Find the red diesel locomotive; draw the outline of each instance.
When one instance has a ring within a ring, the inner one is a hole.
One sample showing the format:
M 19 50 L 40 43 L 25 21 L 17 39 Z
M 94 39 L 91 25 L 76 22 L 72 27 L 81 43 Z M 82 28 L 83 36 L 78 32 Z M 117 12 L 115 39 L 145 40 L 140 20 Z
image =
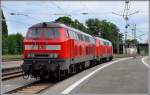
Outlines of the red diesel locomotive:
M 63 24 L 51 22 L 42 22 L 44 23 L 39 23 L 30 27 L 24 40 L 24 55 L 23 57 L 24 61 L 21 67 L 22 67 L 23 71 L 26 75 L 30 75 L 34 77 L 42 79 L 47 77 L 60 79 L 60 77 L 65 76 L 69 74 L 75 73 L 80 71 L 99 62 L 112 60 L 113 52 L 113 48 L 111 42 L 97 37 L 94 37 L 90 35 L 73 28 L 67 26 Z

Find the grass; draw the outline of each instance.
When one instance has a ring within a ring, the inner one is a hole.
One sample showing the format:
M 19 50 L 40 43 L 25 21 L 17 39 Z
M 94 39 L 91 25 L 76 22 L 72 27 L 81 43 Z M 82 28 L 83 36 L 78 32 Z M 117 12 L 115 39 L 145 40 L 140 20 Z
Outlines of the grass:
M 21 60 L 22 59 L 22 55 L 2 55 L 2 61 L 9 61 L 12 60 L 10 61 L 17 60 Z

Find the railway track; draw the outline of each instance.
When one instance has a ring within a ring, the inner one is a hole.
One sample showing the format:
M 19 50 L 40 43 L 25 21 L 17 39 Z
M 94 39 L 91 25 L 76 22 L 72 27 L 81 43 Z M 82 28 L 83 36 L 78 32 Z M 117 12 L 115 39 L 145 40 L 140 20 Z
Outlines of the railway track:
M 18 77 L 23 75 L 22 70 L 20 67 L 13 67 L 15 68 L 10 68 L 2 69 L 2 79 L 3 81 L 6 80 Z
M 22 87 L 15 89 L 6 93 L 7 94 L 37 94 L 47 89 L 52 86 L 51 83 L 42 81 L 38 81 L 33 83 L 32 83 L 28 85 L 26 85 Z

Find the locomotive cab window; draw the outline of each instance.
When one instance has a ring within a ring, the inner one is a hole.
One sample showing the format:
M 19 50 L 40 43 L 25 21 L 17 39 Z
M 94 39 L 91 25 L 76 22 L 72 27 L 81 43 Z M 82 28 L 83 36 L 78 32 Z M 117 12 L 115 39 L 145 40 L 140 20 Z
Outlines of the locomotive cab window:
M 68 32 L 70 31 L 66 30 L 65 31 L 65 37 L 69 38 L 69 33 Z
M 90 40 L 88 36 L 84 35 L 84 38 L 86 42 L 90 42 Z
M 109 46 L 112 46 L 112 44 L 113 43 L 109 42 Z
M 77 34 L 80 41 L 84 41 L 83 35 L 81 34 Z
M 95 39 L 92 37 L 90 37 L 90 42 L 93 44 L 95 44 Z
M 73 39 L 74 39 L 74 35 L 71 30 L 68 30 L 70 38 Z
M 26 37 L 29 38 L 40 38 L 43 37 L 41 38 L 51 39 L 58 38 L 60 35 L 59 28 L 33 28 L 29 29 L 29 31 Z
M 74 35 L 74 39 L 78 40 L 78 36 L 77 36 L 76 32 L 72 31 L 73 35 Z

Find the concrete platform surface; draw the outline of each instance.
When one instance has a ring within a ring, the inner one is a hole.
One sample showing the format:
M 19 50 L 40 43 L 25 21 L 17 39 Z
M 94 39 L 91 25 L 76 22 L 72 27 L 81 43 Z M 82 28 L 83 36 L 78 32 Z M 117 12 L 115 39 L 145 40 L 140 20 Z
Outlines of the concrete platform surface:
M 1 64 L 2 68 L 2 69 L 15 67 L 19 67 L 23 62 L 22 60 L 20 61 L 12 61 L 2 62 L 2 66 Z

